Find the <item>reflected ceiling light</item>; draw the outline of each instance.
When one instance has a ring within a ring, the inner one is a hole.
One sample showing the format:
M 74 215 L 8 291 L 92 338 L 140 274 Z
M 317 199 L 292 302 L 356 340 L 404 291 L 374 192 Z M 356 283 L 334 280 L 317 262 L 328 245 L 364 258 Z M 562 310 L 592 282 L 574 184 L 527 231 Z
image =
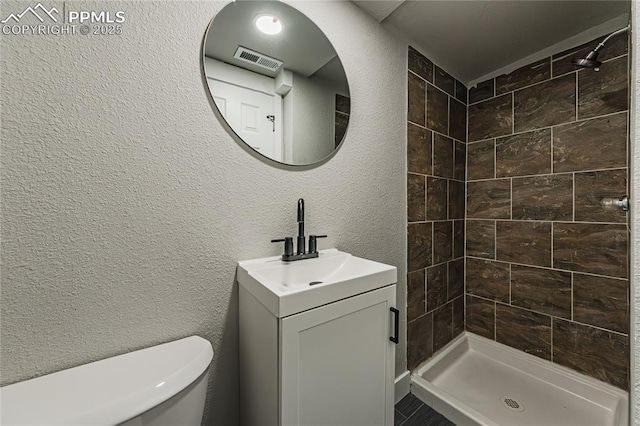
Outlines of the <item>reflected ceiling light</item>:
M 271 35 L 279 34 L 282 30 L 283 26 L 280 20 L 276 17 L 272 15 L 260 15 L 256 20 L 256 25 L 259 30 L 266 34 Z

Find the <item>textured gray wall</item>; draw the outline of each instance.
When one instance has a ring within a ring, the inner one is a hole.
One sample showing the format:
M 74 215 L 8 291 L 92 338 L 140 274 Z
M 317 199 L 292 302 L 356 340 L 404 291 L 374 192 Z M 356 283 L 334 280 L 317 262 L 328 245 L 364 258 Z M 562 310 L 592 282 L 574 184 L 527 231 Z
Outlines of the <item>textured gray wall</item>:
M 320 244 L 398 266 L 398 305 L 404 308 L 406 264 L 405 145 L 406 47 L 349 2 L 302 2 L 294 4 L 324 30 L 341 56 L 351 86 L 352 114 L 345 144 L 329 162 L 304 171 L 292 171 L 255 158 L 232 139 L 214 115 L 200 71 L 200 44 L 207 24 L 224 2 L 104 2 L 67 2 L 67 9 L 124 9 L 127 18 L 122 36 L 1 36 L 1 154 L 2 214 L 1 383 L 7 384 L 196 333 L 210 340 L 215 350 L 208 403 L 209 417 L 226 426 L 237 423 L 237 290 L 234 280 L 236 260 L 279 254 L 281 247 L 268 239 L 295 234 L 295 203 L 299 196 L 307 200 L 307 231 L 330 235 Z M 396 372 L 405 370 L 405 343 L 398 345 Z M 3 3 L 0 12 L 4 16 L 31 3 Z

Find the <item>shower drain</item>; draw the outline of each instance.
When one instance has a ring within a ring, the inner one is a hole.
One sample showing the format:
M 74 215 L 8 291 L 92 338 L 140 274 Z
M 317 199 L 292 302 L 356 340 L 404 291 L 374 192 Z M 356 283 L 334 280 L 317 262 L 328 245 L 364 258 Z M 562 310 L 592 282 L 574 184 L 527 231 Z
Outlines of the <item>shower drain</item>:
M 513 411 L 519 412 L 523 412 L 525 409 L 524 405 L 513 398 L 503 396 L 501 397 L 500 398 L 501 402 L 509 409 Z

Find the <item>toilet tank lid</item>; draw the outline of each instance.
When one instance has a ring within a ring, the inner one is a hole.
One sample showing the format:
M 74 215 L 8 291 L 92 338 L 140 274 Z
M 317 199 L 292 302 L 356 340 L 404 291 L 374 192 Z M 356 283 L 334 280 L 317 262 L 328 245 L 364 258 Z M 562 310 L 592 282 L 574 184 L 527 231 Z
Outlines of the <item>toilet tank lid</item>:
M 44 424 L 49 425 L 115 425 L 135 417 L 160 404 L 183 390 L 205 372 L 213 357 L 213 350 L 209 341 L 197 336 L 186 338 L 76 367 L 0 388 L 0 425 Z

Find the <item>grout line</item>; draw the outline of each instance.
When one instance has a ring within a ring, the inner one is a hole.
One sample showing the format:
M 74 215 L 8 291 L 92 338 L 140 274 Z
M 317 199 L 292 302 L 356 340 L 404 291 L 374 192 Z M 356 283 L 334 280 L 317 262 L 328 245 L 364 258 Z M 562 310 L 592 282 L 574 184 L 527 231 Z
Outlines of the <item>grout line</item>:
M 550 129 L 554 127 L 558 127 L 585 122 L 598 119 L 605 118 L 618 114 L 629 113 L 629 108 L 624 110 L 616 111 L 614 112 L 586 118 L 570 121 L 549 126 L 537 127 L 532 129 L 528 129 L 523 131 L 494 136 L 494 138 L 504 138 L 509 137 Z M 474 143 L 481 142 L 486 140 L 491 139 L 491 137 L 487 137 L 482 139 L 472 141 L 468 141 L 469 144 Z M 424 127 L 418 124 L 409 121 L 410 123 L 415 124 L 419 126 Z
M 540 315 L 546 316 L 551 318 L 557 320 L 565 321 L 606 332 L 617 335 L 622 336 L 628 337 L 630 335 L 627 334 L 586 323 L 577 321 L 570 320 L 566 318 L 561 317 L 533 310 L 534 309 L 526 308 L 521 306 L 513 305 L 509 305 L 501 301 L 478 295 L 474 294 L 469 294 L 468 296 L 486 301 L 495 303 L 497 307 L 498 304 L 512 308 L 534 313 Z
M 516 219 L 512 220 L 507 218 L 488 218 L 472 217 L 468 220 L 489 221 L 508 222 L 510 221 L 525 222 L 554 222 L 560 224 L 571 224 L 594 225 L 617 225 L 622 226 L 627 224 L 624 222 L 609 222 L 587 221 L 574 221 L 568 220 L 546 219 Z
M 575 271 L 567 269 L 547 267 L 547 266 L 534 265 L 526 264 L 518 262 L 510 262 L 502 260 L 490 259 L 482 257 L 470 255 L 466 255 L 470 259 L 483 261 L 487 261 L 505 264 L 512 264 L 518 266 L 522 266 L 531 268 L 535 268 L 554 271 L 560 272 L 573 273 L 590 276 L 596 277 L 613 279 L 621 281 L 628 281 L 630 278 L 617 277 L 599 274 L 588 272 L 579 271 Z
M 598 169 L 581 170 L 571 171 L 567 171 L 548 173 L 521 175 L 501 176 L 494 178 L 471 179 L 466 181 L 473 183 L 478 182 L 482 182 L 493 181 L 497 179 L 526 178 L 531 178 L 540 177 L 565 175 L 577 173 L 588 173 L 610 171 L 626 171 L 627 167 L 622 167 L 618 167 Z M 415 172 L 411 172 L 409 173 L 420 174 Z

